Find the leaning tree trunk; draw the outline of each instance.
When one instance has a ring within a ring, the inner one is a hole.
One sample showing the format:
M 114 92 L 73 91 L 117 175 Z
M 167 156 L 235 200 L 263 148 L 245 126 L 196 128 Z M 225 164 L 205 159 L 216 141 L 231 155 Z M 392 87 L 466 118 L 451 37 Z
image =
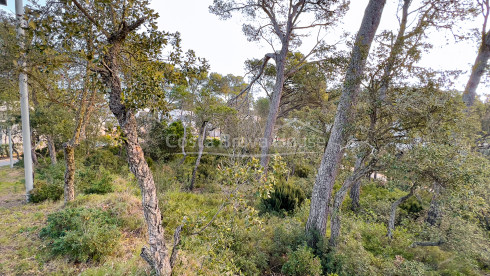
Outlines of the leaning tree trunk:
M 357 179 L 359 180 L 355 181 L 350 190 L 351 206 L 351 210 L 355 212 L 358 212 L 360 208 L 360 200 L 361 186 L 362 184 L 361 179 Z
M 126 27 L 112 35 L 109 40 L 111 44 L 108 53 L 104 58 L 105 64 L 110 70 L 101 72 L 103 78 L 106 85 L 111 88 L 109 96 L 109 105 L 110 109 L 117 119 L 122 131 L 124 138 L 124 144 L 127 152 L 129 168 L 136 178 L 141 190 L 143 210 L 145 219 L 147 224 L 149 243 L 149 249 L 145 247 L 142 250 L 141 255 L 155 271 L 157 275 L 171 275 L 171 263 L 164 237 L 164 229 L 162 225 L 162 215 L 159 207 L 155 184 L 152 173 L 144 157 L 144 154 L 138 140 L 137 124 L 135 114 L 124 105 L 121 97 L 122 91 L 119 69 L 118 58 L 121 51 L 121 45 L 129 31 L 128 26 Z M 142 24 L 145 20 L 140 20 L 133 24 Z
M 409 193 L 406 195 L 400 198 L 393 203 L 390 210 L 390 215 L 388 223 L 387 237 L 392 240 L 392 237 L 395 225 L 396 214 L 396 210 L 398 206 L 404 202 L 414 194 L 415 189 L 416 185 L 414 183 Z
M 337 243 L 338 238 L 340 234 L 341 222 L 341 215 L 340 217 L 341 206 L 349 189 L 356 182 L 364 175 L 368 172 L 371 165 L 363 166 L 362 165 L 367 155 L 361 154 L 365 157 L 356 159 L 354 171 L 344 182 L 340 189 L 336 192 L 333 206 L 331 214 L 331 235 L 329 241 L 329 246 L 335 247 Z
M 437 181 L 435 181 L 433 187 L 433 195 L 431 200 L 429 209 L 426 220 L 427 223 L 433 226 L 437 224 L 439 222 L 440 214 L 439 197 L 442 187 Z
M 400 27 L 394 44 L 386 61 L 384 68 L 383 74 L 381 78 L 379 91 L 373 95 L 371 119 L 371 124 L 368 133 L 368 140 L 374 141 L 373 140 L 377 119 L 377 111 L 381 106 L 382 103 L 386 101 L 387 93 L 393 75 L 393 71 L 400 54 L 402 54 L 406 36 L 405 35 L 408 19 L 410 3 L 413 1 L 409 0 L 405 0 L 402 9 L 402 15 L 400 23 Z M 351 208 L 355 212 L 359 210 L 360 206 L 360 191 L 362 183 L 358 179 L 352 186 L 350 192 L 350 198 L 352 199 Z M 362 159 L 362 156 L 357 157 Z
M 359 91 L 365 65 L 373 39 L 379 24 L 386 0 L 370 0 L 364 14 L 363 20 L 360 27 L 351 56 L 350 62 L 343 85 L 342 95 L 337 110 L 334 123 L 330 135 L 329 141 L 326 148 L 319 168 L 312 195 L 309 217 L 305 229 L 315 235 L 325 236 L 328 212 L 328 206 L 333 186 L 337 173 L 339 163 L 341 159 L 346 141 L 351 131 L 354 108 Z
M 74 146 L 70 143 L 64 143 L 63 146 L 65 162 L 65 166 L 66 166 L 65 170 L 64 179 L 64 200 L 65 204 L 75 199 L 75 165 Z
M 269 107 L 269 111 L 267 119 L 265 128 L 264 135 L 261 147 L 261 164 L 265 172 L 267 172 L 267 169 L 270 158 L 269 153 L 273 140 L 273 133 L 276 122 L 278 116 L 280 104 L 285 78 L 285 66 L 286 58 L 288 51 L 288 41 L 284 41 L 281 51 L 275 58 L 276 66 L 276 80 L 273 92 L 271 101 Z
M 47 141 L 48 149 L 51 161 L 51 164 L 54 165 L 57 163 L 56 152 L 54 141 L 53 142 L 53 137 L 50 135 L 47 136 Z
M 476 96 L 476 91 L 479 84 L 482 76 L 485 72 L 486 67 L 490 56 L 490 31 L 482 35 L 482 40 L 481 44 L 479 48 L 478 54 L 474 63 L 470 77 L 464 91 L 463 96 L 463 100 L 467 107 L 471 107 L 474 103 Z
M 194 187 L 197 171 L 202 155 L 204 147 L 204 142 L 206 135 L 207 121 L 204 121 L 202 124 L 199 135 L 198 142 L 198 154 L 195 165 L 193 170 L 192 175 L 191 181 L 189 189 L 192 191 Z

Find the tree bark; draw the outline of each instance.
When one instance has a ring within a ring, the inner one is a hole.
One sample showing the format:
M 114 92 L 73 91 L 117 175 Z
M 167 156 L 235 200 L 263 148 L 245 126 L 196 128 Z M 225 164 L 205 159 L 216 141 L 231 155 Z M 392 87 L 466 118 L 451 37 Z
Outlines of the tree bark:
M 476 91 L 481 80 L 481 78 L 485 71 L 488 61 L 490 57 L 490 31 L 482 35 L 482 41 L 478 51 L 478 53 L 473 66 L 471 74 L 464 91 L 463 96 L 463 101 L 469 109 L 473 105 L 476 97 Z
M 74 183 L 75 179 L 75 165 L 74 146 L 69 143 L 64 143 L 63 146 L 65 162 L 66 170 L 65 168 L 64 183 L 64 202 L 65 204 L 75 199 L 75 187 Z
M 410 4 L 413 1 L 409 0 L 404 0 L 402 8 L 402 15 L 400 23 L 400 27 L 396 38 L 385 65 L 382 77 L 381 76 L 379 91 L 372 94 L 372 103 L 371 124 L 368 133 L 368 140 L 373 143 L 375 129 L 377 121 L 377 112 L 382 103 L 386 101 L 386 96 L 393 74 L 393 70 L 396 64 L 397 59 L 402 52 L 405 40 L 405 35 L 407 24 Z M 361 182 L 359 178 L 352 186 L 350 192 L 350 198 L 352 199 L 351 208 L 354 212 L 358 211 L 360 207 L 360 196 Z M 376 171 L 374 177 L 376 180 Z M 360 155 L 358 158 L 362 158 Z
M 335 247 L 337 243 L 338 238 L 340 234 L 341 222 L 341 215 L 340 217 L 341 206 L 349 189 L 356 182 L 364 175 L 368 172 L 371 164 L 365 166 L 361 166 L 367 155 L 361 154 L 365 157 L 356 159 L 354 171 L 344 182 L 340 189 L 336 193 L 334 198 L 334 202 L 331 214 L 331 235 L 329 241 L 329 246 Z
M 183 157 L 179 164 L 180 165 L 182 165 L 185 161 L 187 155 L 185 150 L 186 142 L 187 129 L 187 125 L 182 121 L 184 128 L 183 138 L 182 141 L 182 145 L 181 145 Z
M 267 172 L 267 169 L 270 158 L 269 154 L 270 148 L 273 142 L 273 135 L 274 127 L 276 123 L 279 111 L 280 104 L 285 78 L 285 64 L 288 51 L 289 43 L 289 37 L 288 40 L 283 42 L 283 45 L 279 54 L 275 56 L 276 68 L 276 80 L 272 97 L 269 107 L 269 111 L 267 119 L 263 138 L 261 148 L 261 164 L 265 172 Z
M 350 190 L 350 197 L 352 201 L 351 204 L 351 210 L 355 212 L 358 212 L 360 208 L 360 201 L 361 183 L 362 185 L 361 179 L 357 179 L 359 180 L 355 181 Z
M 36 143 L 37 137 L 34 132 L 35 131 L 31 131 L 31 154 L 33 165 L 36 166 L 38 165 L 38 161 L 37 156 L 35 151 L 36 147 Z M 33 172 L 33 180 L 34 178 L 34 170 Z
M 9 152 L 10 164 L 10 168 L 13 168 L 14 163 L 13 160 L 13 143 L 11 129 L 13 127 L 9 126 L 11 127 L 7 127 L 8 136 L 9 144 Z M 18 156 L 18 153 L 17 154 Z
M 328 204 L 339 165 L 347 138 L 351 131 L 354 108 L 359 91 L 365 65 L 373 39 L 379 24 L 386 0 L 370 0 L 364 14 L 363 20 L 360 27 L 351 56 L 350 62 L 343 85 L 342 93 L 328 143 L 321 162 L 313 190 L 309 216 L 306 226 L 306 230 L 314 235 L 325 236 L 328 212 Z
M 406 195 L 400 198 L 393 203 L 390 210 L 390 217 L 388 222 L 388 226 L 387 237 L 392 240 L 393 231 L 395 226 L 396 212 L 397 207 L 404 202 L 413 195 L 416 186 L 414 183 L 409 193 Z
M 206 135 L 207 121 L 204 121 L 201 126 L 198 141 L 198 154 L 195 165 L 193 170 L 192 175 L 191 181 L 189 189 L 192 191 L 193 190 L 197 172 L 198 166 L 199 166 L 203 151 L 204 147 L 204 142 Z
M 111 89 L 109 93 L 109 108 L 116 117 L 121 128 L 124 138 L 124 144 L 127 152 L 129 168 L 136 178 L 141 190 L 144 216 L 147 224 L 149 243 L 149 249 L 145 247 L 140 254 L 149 264 L 155 271 L 157 275 L 171 275 L 171 270 L 170 257 L 166 245 L 164 237 L 164 229 L 162 225 L 162 216 L 159 207 L 155 184 L 152 173 L 144 157 L 144 154 L 138 140 L 137 124 L 135 114 L 123 104 L 121 97 L 122 91 L 120 76 L 120 67 L 118 61 L 118 57 L 121 51 L 121 45 L 132 27 L 137 28 L 136 23 L 142 24 L 145 20 L 138 20 L 137 22 L 127 26 L 108 37 L 110 49 L 104 58 L 105 64 L 110 70 L 101 72 L 105 85 Z
M 51 161 L 51 164 L 54 165 L 57 163 L 56 151 L 55 146 L 53 139 L 54 138 L 50 135 L 47 136 L 47 141 L 48 149 Z
M 431 200 L 429 209 L 426 220 L 427 223 L 433 226 L 437 224 L 439 221 L 440 216 L 439 197 L 442 187 L 436 180 L 433 185 L 433 195 Z

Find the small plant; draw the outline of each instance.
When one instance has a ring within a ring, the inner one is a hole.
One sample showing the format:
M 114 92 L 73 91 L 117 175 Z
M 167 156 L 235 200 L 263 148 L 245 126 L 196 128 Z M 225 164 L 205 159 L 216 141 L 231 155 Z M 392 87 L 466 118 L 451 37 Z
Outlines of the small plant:
M 48 183 L 44 180 L 37 180 L 34 186 L 34 189 L 30 191 L 29 196 L 29 198 L 30 202 L 37 203 L 42 202 L 48 200 L 58 201 L 63 195 L 63 188 L 61 185 L 54 183 Z
M 101 167 L 98 171 L 87 169 L 80 173 L 80 177 L 81 185 L 82 189 L 85 194 L 104 194 L 109 193 L 114 191 L 113 182 L 113 178 L 109 171 L 102 168 Z
M 99 261 L 104 257 L 113 253 L 118 245 L 121 234 L 117 226 L 117 219 L 109 212 L 98 209 L 81 208 L 68 208 L 49 215 L 47 221 L 47 226 L 41 230 L 40 237 L 47 241 L 47 246 L 53 255 L 62 255 L 67 256 L 70 260 L 78 262 L 85 262 L 90 260 Z
M 288 182 L 282 182 L 282 181 L 274 185 L 274 189 L 268 198 L 263 199 L 262 202 L 264 207 L 264 211 L 273 212 L 282 212 L 284 211 L 289 212 L 293 211 L 303 203 L 306 197 L 303 191 L 299 188 Z
M 314 276 L 321 275 L 322 271 L 321 260 L 313 254 L 311 249 L 306 246 L 301 246 L 297 250 L 290 254 L 288 261 L 283 265 L 282 269 L 282 273 L 293 276 Z

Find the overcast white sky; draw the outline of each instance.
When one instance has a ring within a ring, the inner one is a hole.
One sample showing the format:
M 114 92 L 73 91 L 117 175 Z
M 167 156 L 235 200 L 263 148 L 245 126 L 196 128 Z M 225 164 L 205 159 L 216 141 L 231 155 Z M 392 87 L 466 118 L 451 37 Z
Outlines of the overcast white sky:
M 271 52 L 270 47 L 264 42 L 260 43 L 247 41 L 241 30 L 243 19 L 237 17 L 224 21 L 209 13 L 208 6 L 212 4 L 212 0 L 181 0 L 177 1 L 152 1 L 152 7 L 160 14 L 159 25 L 162 29 L 170 31 L 180 31 L 184 48 L 194 49 L 198 55 L 206 58 L 211 66 L 211 71 L 226 74 L 245 75 L 244 60 L 252 58 L 262 58 L 265 53 Z M 432 33 L 431 39 L 434 46 L 430 53 L 424 55 L 420 65 L 436 69 L 469 71 L 476 56 L 477 46 L 475 42 L 455 42 L 451 33 Z M 342 20 L 340 27 L 354 34 L 359 28 L 368 0 L 351 0 L 351 8 Z M 378 32 L 384 29 L 398 28 L 396 14 L 398 0 L 388 0 Z M 463 90 L 469 74 L 467 73 L 456 80 L 456 89 Z M 481 22 L 477 20 L 464 25 L 465 29 L 480 28 Z M 479 87 L 478 94 L 488 93 L 488 89 L 482 83 Z M 332 39 L 338 39 L 334 35 Z
M 153 0 L 151 5 L 160 15 L 159 26 L 162 30 L 171 31 L 180 31 L 184 48 L 196 51 L 197 55 L 208 60 L 212 71 L 224 74 L 245 75 L 244 60 L 252 58 L 262 58 L 264 54 L 272 51 L 266 43 L 248 42 L 241 30 L 242 19 L 236 16 L 229 20 L 219 20 L 217 16 L 209 13 L 208 6 L 212 4 L 212 0 L 181 0 L 175 1 Z M 469 75 L 468 73 L 476 56 L 477 46 L 474 41 L 456 42 L 450 33 L 432 33 L 430 37 L 434 46 L 430 53 L 424 54 L 420 65 L 436 69 L 455 70 L 462 70 L 468 72 L 456 80 L 456 89 L 463 90 Z M 351 7 L 345 17 L 341 19 L 340 29 L 344 29 L 352 33 L 356 32 L 359 27 L 368 0 L 351 0 Z M 397 28 L 396 9 L 398 0 L 388 0 L 378 32 L 384 29 Z M 481 19 L 474 22 L 469 22 L 464 25 L 465 30 L 481 27 Z M 488 94 L 489 89 L 482 83 L 478 90 L 479 95 Z M 1 7 L 14 11 L 14 0 L 8 0 L 8 7 Z M 338 39 L 334 34 L 326 38 Z M 331 44 L 336 41 L 327 41 Z

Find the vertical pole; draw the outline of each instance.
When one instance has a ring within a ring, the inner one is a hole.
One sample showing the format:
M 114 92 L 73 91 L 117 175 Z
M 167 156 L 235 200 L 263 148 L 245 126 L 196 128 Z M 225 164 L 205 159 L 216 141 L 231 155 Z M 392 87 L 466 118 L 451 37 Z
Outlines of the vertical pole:
M 8 127 L 7 130 L 8 134 L 9 146 L 9 150 L 10 164 L 10 168 L 13 168 L 14 163 L 13 162 L 13 143 L 12 138 L 11 127 Z
M 18 39 L 21 51 L 19 66 L 21 67 L 21 71 L 19 75 L 20 101 L 21 109 L 23 146 L 25 177 L 26 197 L 28 201 L 28 193 L 33 189 L 33 174 L 31 150 L 31 141 L 29 117 L 29 108 L 27 84 L 27 76 L 24 72 L 26 65 L 24 47 L 25 49 L 24 40 L 25 35 L 24 32 L 24 28 L 26 27 L 26 23 L 24 19 L 24 9 L 22 0 L 15 0 L 15 5 L 17 20 L 18 20 L 17 31 Z

